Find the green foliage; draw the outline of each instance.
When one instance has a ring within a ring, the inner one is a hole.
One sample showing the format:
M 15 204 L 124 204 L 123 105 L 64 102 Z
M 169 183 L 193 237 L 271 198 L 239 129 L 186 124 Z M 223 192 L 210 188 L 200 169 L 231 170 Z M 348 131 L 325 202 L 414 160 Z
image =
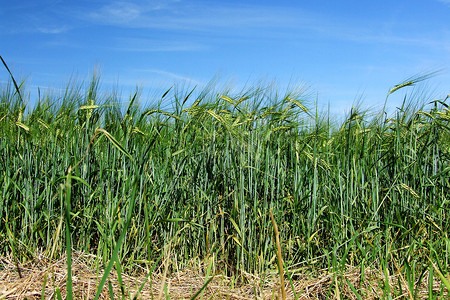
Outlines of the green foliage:
M 126 107 L 121 107 L 115 94 L 99 96 L 98 79 L 94 78 L 84 93 L 74 87 L 68 87 L 62 98 L 44 97 L 26 112 L 22 97 L 9 85 L 1 91 L 0 122 L 0 178 L 3 187 L 0 194 L 0 234 L 5 242 L 0 244 L 0 254 L 13 253 L 20 260 L 26 260 L 38 249 L 61 253 L 70 234 L 72 248 L 97 253 L 110 271 L 114 264 L 126 267 L 129 263 L 157 261 L 169 243 L 177 263 L 187 263 L 196 258 L 214 257 L 218 268 L 237 274 L 241 270 L 260 273 L 275 266 L 271 221 L 268 213 L 271 208 L 279 228 L 284 262 L 288 266 L 304 264 L 341 269 L 346 265 L 377 264 L 388 274 L 398 271 L 390 261 L 395 261 L 408 280 L 417 279 L 423 270 L 432 270 L 427 258 L 432 256 L 443 274 L 449 269 L 449 233 L 450 113 L 446 100 L 435 101 L 415 111 L 400 108 L 390 117 L 371 118 L 361 111 L 353 110 L 341 126 L 335 126 L 317 114 L 311 113 L 300 92 L 283 95 L 261 88 L 235 93 L 228 92 L 216 93 L 211 87 L 196 94 L 194 90 L 185 93 L 172 89 L 167 90 L 155 106 L 145 109 L 140 106 L 140 94 L 136 92 Z M 162 100 L 173 105 L 172 109 L 163 108 Z M 60 227 L 69 226 L 65 238 Z M 65 214 L 67 223 L 61 225 L 61 216 Z

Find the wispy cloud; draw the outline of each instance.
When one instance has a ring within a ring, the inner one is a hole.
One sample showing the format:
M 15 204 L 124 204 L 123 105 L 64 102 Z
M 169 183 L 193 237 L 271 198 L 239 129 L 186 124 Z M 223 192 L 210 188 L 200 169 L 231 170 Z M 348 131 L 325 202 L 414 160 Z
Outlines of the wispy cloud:
M 48 34 L 60 34 L 66 32 L 70 29 L 69 26 L 63 25 L 62 26 L 48 27 L 39 26 L 35 29 L 41 33 Z
M 329 35 L 335 37 L 333 38 L 359 43 L 379 44 L 391 45 L 389 46 L 396 45 L 415 46 L 420 47 L 441 49 L 449 46 L 447 39 L 440 39 L 430 34 L 425 35 L 420 33 L 412 34 L 405 33 L 401 34 L 380 33 L 371 31 L 363 28 L 344 28 L 341 30 L 335 30 L 334 32 L 330 32 Z
M 287 41 L 329 38 L 360 43 L 374 43 L 424 46 L 429 47 L 443 47 L 443 41 L 428 35 L 422 37 L 419 32 L 407 32 L 402 36 L 397 34 L 395 30 L 395 24 L 391 24 L 391 30 L 380 33 L 380 25 L 376 20 L 372 20 L 371 25 L 354 20 L 347 20 L 331 19 L 326 15 L 316 12 L 283 6 L 279 6 L 236 4 L 210 4 L 206 5 L 196 4 L 187 4 L 179 1 L 155 2 L 125 2 L 121 1 L 102 6 L 90 13 L 86 14 L 87 19 L 95 24 L 100 24 L 128 28 L 159 30 L 180 33 L 187 32 L 191 35 L 196 32 L 208 34 L 211 39 L 217 38 L 230 37 L 234 39 L 241 37 L 252 39 L 281 39 Z M 160 48 L 175 51 L 184 47 L 191 49 L 196 48 L 200 45 L 184 45 L 169 45 L 158 47 L 149 45 L 141 48 L 156 51 Z M 449 4 L 450 0 L 436 0 Z M 131 47 L 137 51 L 140 47 Z
M 209 6 L 190 5 L 179 2 L 169 1 L 165 5 L 157 4 L 150 5 L 146 4 L 140 4 L 129 2 L 116 2 L 106 5 L 91 13 L 86 16 L 93 22 L 112 25 L 135 28 L 148 28 L 172 30 L 195 31 L 208 31 L 222 29 L 237 29 L 235 28 L 247 29 L 295 26 L 301 18 L 297 13 L 293 12 L 286 8 L 242 5 L 235 5 L 231 6 L 221 5 Z M 235 35 L 240 32 L 234 32 Z
M 450 6 L 450 0 L 437 0 L 440 2 L 446 4 Z
M 133 70 L 133 72 L 140 73 L 148 73 L 160 75 L 164 77 L 169 78 L 175 81 L 178 81 L 190 83 L 200 85 L 204 84 L 202 81 L 195 79 L 191 77 L 174 73 L 163 70 L 157 69 L 135 69 L 137 70 Z
M 208 46 L 198 43 L 192 41 L 178 40 L 163 40 L 140 38 L 118 38 L 116 41 L 116 46 L 112 46 L 114 50 L 122 51 L 141 52 L 169 52 L 192 51 L 199 51 L 208 49 Z
M 135 4 L 127 2 L 114 2 L 100 8 L 100 9 L 94 12 L 88 14 L 89 18 L 105 23 L 118 24 L 129 24 L 133 22 L 137 19 L 141 17 L 141 13 L 146 11 L 142 8 Z

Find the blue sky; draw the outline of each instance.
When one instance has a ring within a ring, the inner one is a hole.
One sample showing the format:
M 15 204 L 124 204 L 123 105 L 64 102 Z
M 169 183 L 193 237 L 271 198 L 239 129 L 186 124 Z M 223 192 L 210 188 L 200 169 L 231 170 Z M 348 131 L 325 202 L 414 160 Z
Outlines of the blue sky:
M 426 90 L 427 96 L 441 98 L 450 93 L 450 0 L 346 1 L 182 1 L 98 1 L 10 1 L 0 0 L 0 53 L 18 79 L 25 79 L 32 96 L 36 95 L 37 87 L 64 88 L 70 79 L 88 80 L 96 67 L 100 69 L 102 86 L 106 89 L 117 84 L 126 96 L 138 84 L 145 91 L 155 89 L 167 89 L 175 83 L 203 86 L 218 74 L 219 82 L 228 83 L 238 88 L 261 81 L 269 82 L 276 81 L 281 90 L 289 84 L 308 87 L 309 95 L 338 113 L 348 110 L 357 99 L 361 99 L 365 105 L 378 107 L 383 104 L 389 88 L 411 76 L 441 70 L 438 74 L 419 87 Z M 7 71 L 0 68 L 0 85 L 8 80 Z M 395 106 L 399 100 L 393 97 L 390 104 Z

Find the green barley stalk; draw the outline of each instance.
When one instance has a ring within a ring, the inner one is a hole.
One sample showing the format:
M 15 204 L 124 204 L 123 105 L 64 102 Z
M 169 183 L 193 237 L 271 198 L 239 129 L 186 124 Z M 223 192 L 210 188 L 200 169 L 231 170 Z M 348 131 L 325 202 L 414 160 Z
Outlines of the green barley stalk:
M 273 251 L 275 242 L 266 238 L 274 233 L 269 208 L 278 216 L 279 240 L 286 269 L 296 266 L 305 267 L 309 263 L 318 268 L 327 267 L 327 258 L 341 273 L 348 264 L 381 268 L 379 254 L 388 243 L 391 247 L 383 259 L 383 271 L 387 274 L 410 268 L 403 276 L 412 283 L 421 280 L 430 242 L 435 252 L 434 261 L 442 271 L 449 268 L 448 210 L 450 129 L 447 98 L 411 109 L 426 99 L 407 98 L 402 106 L 389 116 L 385 111 L 377 114 L 356 108 L 340 123 L 316 107 L 314 117 L 309 114 L 311 107 L 300 92 L 282 93 L 267 86 L 256 86 L 239 92 L 229 88 L 218 90 L 212 85 L 203 91 L 168 88 L 156 103 L 144 106 L 139 92 L 130 95 L 130 103 L 122 104 L 117 92 L 99 93 L 98 78 L 84 87 L 71 83 L 61 95 L 41 95 L 34 107 L 24 111 L 16 86 L 14 82 L 0 91 L 0 178 L 3 187 L 0 193 L 0 219 L 0 235 L 15 238 L 15 247 L 29 257 L 44 247 L 53 259 L 61 254 L 60 234 L 65 223 L 66 252 L 77 250 L 89 252 L 95 251 L 107 267 L 100 283 L 103 287 L 114 264 L 119 262 L 123 273 L 131 269 L 133 264 L 153 261 L 160 256 L 167 242 L 171 241 L 177 264 L 188 264 L 195 258 L 202 260 L 212 253 L 228 275 L 236 276 L 240 270 L 262 274 L 279 262 Z M 392 93 L 419 81 L 412 78 L 397 86 Z M 0 254 L 10 254 L 10 245 L 2 244 Z M 385 286 L 395 293 L 398 286 Z
M 71 176 L 72 170 L 69 166 L 69 169 L 67 173 L 67 177 L 65 185 L 62 187 L 65 193 L 65 206 L 64 213 L 65 217 L 66 229 L 66 248 L 67 274 L 66 285 L 67 299 L 71 300 L 73 297 L 73 293 L 72 270 L 72 255 L 71 230 L 70 232 L 71 220 L 70 210 L 71 204 L 71 188 L 72 190 L 71 181 Z M 61 193 L 62 196 L 64 193 Z

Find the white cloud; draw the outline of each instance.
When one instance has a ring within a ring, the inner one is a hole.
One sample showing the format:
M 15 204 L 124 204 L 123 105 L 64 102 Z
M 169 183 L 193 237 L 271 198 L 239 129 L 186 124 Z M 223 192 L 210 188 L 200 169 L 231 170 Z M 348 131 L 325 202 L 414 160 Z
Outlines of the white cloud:
M 251 29 L 264 28 L 297 27 L 302 18 L 306 18 L 304 13 L 301 18 L 298 11 L 294 12 L 287 8 L 257 6 L 241 5 L 226 6 L 226 5 L 207 6 L 189 5 L 173 1 L 168 1 L 165 5 L 159 4 L 150 5 L 146 4 L 126 2 L 116 2 L 112 4 L 101 7 L 96 11 L 88 14 L 88 18 L 95 23 L 135 28 L 150 28 L 171 30 L 196 31 L 215 31 L 222 29 Z M 239 34 L 239 31 L 234 31 L 233 34 Z
M 58 27 L 38 27 L 37 30 L 42 33 L 47 34 L 58 34 L 66 32 L 70 29 L 69 28 L 68 26 L 62 26 Z
M 101 7 L 88 15 L 89 20 L 94 23 L 128 28 L 165 30 L 171 33 L 179 33 L 188 32 L 191 37 L 194 32 L 210 34 L 209 41 L 231 37 L 235 40 L 239 37 L 249 39 L 278 39 L 286 41 L 302 41 L 321 38 L 328 38 L 359 43 L 397 45 L 409 45 L 438 48 L 446 47 L 443 40 L 429 35 L 423 36 L 418 33 L 406 33 L 402 36 L 390 30 L 380 34 L 380 24 L 376 20 L 369 23 L 360 24 L 357 20 L 347 20 L 331 19 L 326 15 L 284 6 L 271 6 L 236 4 L 232 6 L 225 4 L 208 5 L 190 4 L 174 1 L 169 1 L 162 3 L 154 2 L 150 3 L 137 2 L 117 2 Z M 181 43 L 174 43 L 167 45 L 146 45 L 142 47 L 124 47 L 128 50 L 141 51 L 188 51 L 204 47 L 200 45 Z M 449 4 L 450 0 L 437 0 Z M 139 43 L 131 43 L 130 45 L 139 45 Z
M 167 52 L 190 51 L 198 51 L 208 49 L 208 47 L 204 45 L 190 41 L 166 40 L 160 40 L 141 38 L 117 38 L 117 44 L 114 48 L 114 50 L 124 51 L 141 52 Z
M 446 4 L 450 6 L 450 0 L 437 0 L 440 2 Z
M 104 6 L 97 11 L 89 14 L 89 17 L 95 20 L 98 20 L 107 23 L 121 24 L 125 24 L 130 23 L 137 19 L 141 16 L 141 8 L 137 5 L 127 2 L 114 2 Z
M 180 81 L 199 85 L 205 84 L 200 81 L 191 77 L 174 73 L 163 70 L 157 69 L 135 69 L 137 70 L 133 70 L 133 72 L 146 73 L 151 73 L 161 75 L 164 77 L 172 79 L 176 81 Z

